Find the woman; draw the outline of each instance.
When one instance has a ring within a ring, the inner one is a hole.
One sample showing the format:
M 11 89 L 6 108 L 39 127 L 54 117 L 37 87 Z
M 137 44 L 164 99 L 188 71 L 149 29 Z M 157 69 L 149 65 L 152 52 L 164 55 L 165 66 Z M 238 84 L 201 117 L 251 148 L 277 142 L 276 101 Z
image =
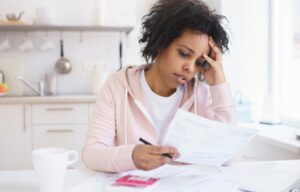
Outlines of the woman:
M 183 109 L 207 118 L 229 123 L 233 123 L 233 109 L 234 103 L 223 71 L 221 54 L 228 49 L 228 36 L 221 25 L 223 17 L 214 13 L 203 2 L 196 0 L 159 0 L 151 9 L 149 13 L 145 16 L 142 24 L 143 30 L 140 41 L 143 45 L 142 54 L 148 64 L 135 67 L 129 67 L 111 75 L 103 86 L 96 102 L 96 108 L 91 121 L 86 140 L 82 153 L 82 159 L 87 167 L 95 170 L 111 172 L 117 172 L 135 169 L 150 170 L 174 161 L 179 154 L 175 147 L 167 146 L 158 146 L 157 142 L 179 108 Z M 142 137 L 154 145 L 141 144 L 138 139 Z M 162 155 L 169 152 L 172 158 Z M 201 76 L 206 83 L 198 80 Z

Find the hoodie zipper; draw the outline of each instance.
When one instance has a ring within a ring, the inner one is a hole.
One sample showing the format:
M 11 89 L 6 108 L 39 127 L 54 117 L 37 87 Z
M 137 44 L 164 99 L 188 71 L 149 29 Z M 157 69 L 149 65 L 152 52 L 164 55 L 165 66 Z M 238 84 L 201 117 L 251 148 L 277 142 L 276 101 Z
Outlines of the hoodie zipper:
M 148 112 L 144 106 L 138 101 L 134 100 L 134 101 L 137 106 L 148 120 L 152 125 L 154 128 L 156 135 L 157 138 L 158 133 L 155 125 L 153 120 Z
M 147 119 L 151 122 L 151 124 L 155 127 L 154 121 L 153 120 L 148 112 L 144 106 L 138 101 L 134 100 L 135 103 L 138 107 L 143 113 Z

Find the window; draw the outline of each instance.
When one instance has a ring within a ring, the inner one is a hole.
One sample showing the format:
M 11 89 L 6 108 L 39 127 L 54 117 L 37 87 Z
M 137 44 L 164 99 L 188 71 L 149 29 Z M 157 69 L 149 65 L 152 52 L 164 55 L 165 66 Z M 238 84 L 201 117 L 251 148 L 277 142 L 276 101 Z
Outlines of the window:
M 300 56 L 300 27 L 299 23 L 300 19 L 300 0 L 288 0 L 286 1 L 273 1 L 272 10 L 273 24 L 271 28 L 272 30 L 272 42 L 271 61 L 273 90 L 279 104 L 279 112 L 283 123 L 295 126 L 300 127 Z

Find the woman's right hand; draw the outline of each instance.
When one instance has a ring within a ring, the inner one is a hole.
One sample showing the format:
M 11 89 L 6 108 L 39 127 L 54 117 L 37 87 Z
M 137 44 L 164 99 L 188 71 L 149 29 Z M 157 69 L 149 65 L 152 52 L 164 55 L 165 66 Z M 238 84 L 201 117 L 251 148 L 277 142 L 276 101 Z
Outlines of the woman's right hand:
M 133 150 L 132 157 L 134 163 L 137 168 L 143 170 L 149 170 L 154 169 L 166 164 L 173 162 L 173 159 L 175 159 L 180 156 L 176 148 L 172 147 L 155 146 L 153 145 L 137 144 Z M 170 154 L 173 158 L 172 159 L 161 154 L 166 153 Z

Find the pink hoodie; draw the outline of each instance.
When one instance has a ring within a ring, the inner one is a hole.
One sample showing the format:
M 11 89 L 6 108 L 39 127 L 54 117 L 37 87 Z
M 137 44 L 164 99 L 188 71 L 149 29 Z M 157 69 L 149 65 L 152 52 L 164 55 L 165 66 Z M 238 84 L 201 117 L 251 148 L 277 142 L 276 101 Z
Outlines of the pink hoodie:
M 132 159 L 132 151 L 136 144 L 140 144 L 139 139 L 141 137 L 153 144 L 157 144 L 158 140 L 158 136 L 152 120 L 147 110 L 147 104 L 144 97 L 139 76 L 146 65 L 142 65 L 135 67 L 129 67 L 118 72 L 110 76 L 104 84 L 96 101 L 96 108 L 93 114 L 89 127 L 85 143 L 82 150 L 82 160 L 88 168 L 100 171 L 111 172 L 118 172 L 136 169 Z M 221 84 L 210 87 L 194 79 L 184 85 L 184 92 L 182 101 L 180 107 L 181 108 L 207 118 L 230 123 L 234 123 L 234 104 L 229 86 L 228 84 Z

